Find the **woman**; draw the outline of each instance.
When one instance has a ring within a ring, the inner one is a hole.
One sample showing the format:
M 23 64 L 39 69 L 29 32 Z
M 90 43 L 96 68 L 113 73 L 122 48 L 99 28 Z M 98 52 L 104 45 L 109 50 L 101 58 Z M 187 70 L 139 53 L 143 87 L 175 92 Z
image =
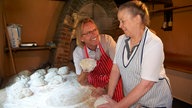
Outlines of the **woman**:
M 115 53 L 115 48 L 116 44 L 112 37 L 108 35 L 104 34 L 99 34 L 98 28 L 97 27 L 93 20 L 89 18 L 84 18 L 86 19 L 83 19 L 78 23 L 76 31 L 77 43 L 78 46 L 75 49 L 73 53 L 73 58 L 76 70 L 76 74 L 80 76 L 78 76 L 78 80 L 81 84 L 85 84 L 87 83 L 92 85 L 97 88 L 95 89 L 97 90 L 93 91 L 92 95 L 96 97 L 106 94 L 108 86 L 109 78 L 109 77 L 113 63 L 112 61 L 114 57 Z M 97 61 L 97 65 L 91 73 L 83 72 L 86 70 L 82 70 L 79 64 L 81 60 L 87 58 L 91 58 L 96 60 Z M 118 79 L 118 83 L 114 93 L 113 98 L 117 101 L 118 101 L 123 97 L 122 86 L 122 81 Z
M 150 30 L 147 26 L 149 25 L 149 14 L 146 5 L 139 1 L 130 1 L 123 4 L 119 7 L 118 14 L 118 19 L 120 23 L 119 27 L 124 31 L 124 34 L 119 37 L 117 43 L 116 49 L 116 53 L 113 64 L 114 63 L 110 77 L 108 92 L 108 96 L 106 96 L 107 100 L 110 103 L 104 104 L 99 106 L 99 108 L 129 108 L 127 107 L 134 108 L 172 108 L 172 97 L 170 87 L 169 80 L 166 76 L 165 71 L 163 64 L 164 58 L 164 54 L 162 40 L 153 33 Z M 118 103 L 110 99 L 114 92 L 118 79 L 121 75 L 123 83 L 124 98 Z

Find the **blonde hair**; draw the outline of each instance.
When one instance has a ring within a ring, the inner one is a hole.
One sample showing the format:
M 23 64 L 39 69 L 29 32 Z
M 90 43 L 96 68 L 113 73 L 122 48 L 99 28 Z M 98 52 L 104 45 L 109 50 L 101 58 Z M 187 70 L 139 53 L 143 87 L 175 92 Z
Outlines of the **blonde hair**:
M 84 18 L 79 21 L 76 28 L 76 34 L 75 32 L 76 36 L 76 44 L 81 47 L 82 47 L 86 44 L 85 43 L 81 41 L 82 34 L 83 28 L 83 27 L 86 23 L 90 22 L 96 25 L 94 21 L 92 19 L 88 17 L 86 18 Z M 97 27 L 98 26 L 96 26 L 96 27 Z

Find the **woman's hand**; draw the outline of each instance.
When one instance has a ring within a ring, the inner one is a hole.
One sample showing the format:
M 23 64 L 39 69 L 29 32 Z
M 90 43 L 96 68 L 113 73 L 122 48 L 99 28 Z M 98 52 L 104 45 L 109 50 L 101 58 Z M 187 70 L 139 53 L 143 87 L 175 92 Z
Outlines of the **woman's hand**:
M 97 88 L 93 90 L 91 95 L 94 97 L 98 97 L 103 95 L 107 93 L 107 92 L 104 88 L 98 87 Z
M 116 108 L 116 106 L 117 102 L 112 99 L 107 95 L 104 95 L 105 99 L 109 102 L 98 106 L 97 108 Z

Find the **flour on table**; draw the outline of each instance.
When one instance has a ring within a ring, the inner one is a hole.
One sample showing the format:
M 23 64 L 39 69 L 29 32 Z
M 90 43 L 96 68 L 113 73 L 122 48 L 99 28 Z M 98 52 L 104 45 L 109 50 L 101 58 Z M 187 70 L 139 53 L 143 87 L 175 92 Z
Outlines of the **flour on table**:
M 36 71 L 28 77 L 20 76 L 15 83 L 10 86 L 6 87 L 5 90 L 7 95 L 4 100 L 2 104 L 3 108 L 94 108 L 93 104 L 95 103 L 96 98 L 92 97 L 91 94 L 93 88 L 88 86 L 84 86 L 80 85 L 77 79 L 75 72 L 71 71 L 70 72 L 68 67 L 63 67 L 61 68 L 53 68 L 48 71 L 48 70 L 41 69 Z

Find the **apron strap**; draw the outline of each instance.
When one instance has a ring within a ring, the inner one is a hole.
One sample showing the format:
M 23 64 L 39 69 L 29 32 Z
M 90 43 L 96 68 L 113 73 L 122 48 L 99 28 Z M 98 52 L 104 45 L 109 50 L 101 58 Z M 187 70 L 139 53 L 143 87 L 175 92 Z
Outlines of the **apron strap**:
M 144 47 L 147 35 L 148 29 L 145 31 L 145 35 L 142 48 L 141 55 L 141 60 L 140 64 L 142 64 L 143 54 Z
M 84 46 L 85 56 L 87 58 L 89 58 L 89 56 L 86 45 Z

